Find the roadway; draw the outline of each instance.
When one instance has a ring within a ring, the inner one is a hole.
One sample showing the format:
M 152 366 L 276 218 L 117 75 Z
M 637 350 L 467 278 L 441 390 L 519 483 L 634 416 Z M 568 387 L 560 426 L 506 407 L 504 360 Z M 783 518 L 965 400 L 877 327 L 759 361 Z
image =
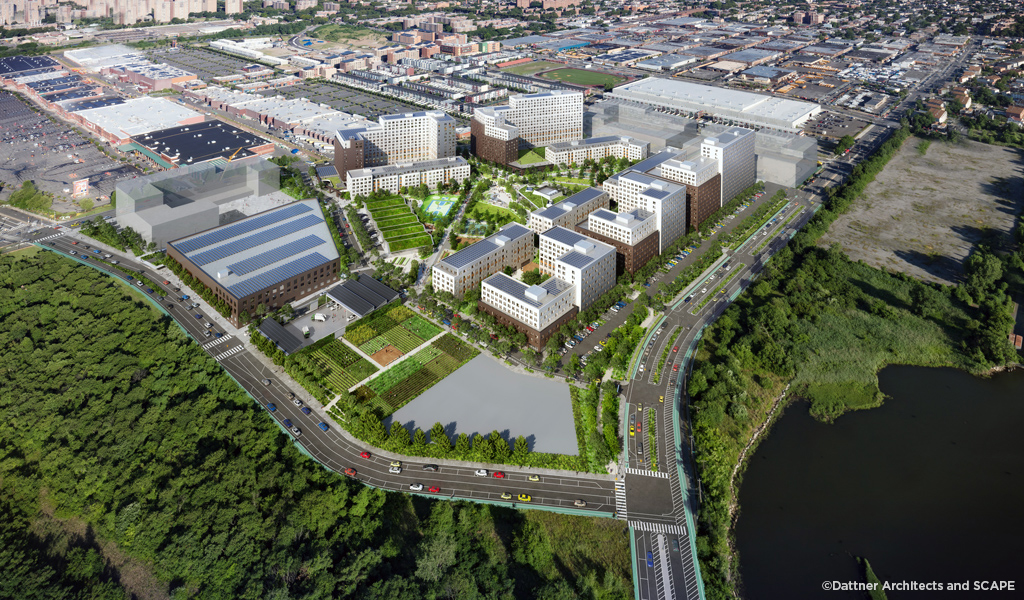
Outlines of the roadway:
M 142 279 L 145 287 L 166 292 L 166 297 L 152 296 L 205 352 L 218 363 L 267 410 L 268 402 L 277 409 L 268 413 L 297 444 L 326 467 L 342 475 L 349 468 L 356 469 L 355 480 L 386 490 L 410 492 L 410 484 L 423 484 L 423 495 L 493 502 L 515 507 L 524 505 L 518 499 L 519 494 L 531 495 L 530 505 L 573 510 L 578 514 L 612 517 L 616 512 L 616 483 L 613 477 L 544 469 L 527 469 L 508 466 L 496 466 L 506 474 L 504 478 L 475 476 L 476 469 L 495 467 L 490 465 L 402 456 L 377 450 L 353 438 L 336 425 L 317 402 L 309 401 L 296 406 L 291 398 L 307 396 L 302 389 L 289 389 L 282 381 L 277 372 L 254 355 L 243 341 L 229 334 L 208 337 L 206 323 L 215 323 L 202 299 L 190 298 L 186 303 L 177 299 L 182 295 L 164 275 L 121 253 L 117 253 L 67 228 L 51 226 L 31 232 L 22 239 L 84 262 L 126 282 L 129 275 L 108 262 L 97 260 L 107 253 L 123 267 L 131 270 L 132 285 Z M 403 464 L 401 473 L 389 474 L 391 460 L 400 460 Z M 285 429 L 285 419 L 302 432 L 297 436 Z M 437 472 L 423 470 L 426 464 L 439 465 Z M 586 508 L 575 508 L 575 500 L 585 500 Z M 502 500 L 502 493 L 512 494 L 512 500 Z M 435 486 L 440 490 L 432 495 L 426 490 Z M 360 456 L 365 450 L 372 454 L 368 459 Z M 190 308 L 191 302 L 199 302 L 199 308 Z M 529 481 L 529 476 L 538 476 L 538 481 Z

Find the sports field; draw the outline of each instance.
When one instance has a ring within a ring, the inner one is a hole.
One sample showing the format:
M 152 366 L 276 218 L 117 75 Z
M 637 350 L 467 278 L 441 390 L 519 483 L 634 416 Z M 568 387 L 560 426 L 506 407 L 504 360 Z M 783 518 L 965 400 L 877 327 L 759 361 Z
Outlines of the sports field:
M 442 195 L 434 194 L 427 198 L 426 212 L 438 216 L 445 216 L 457 202 L 458 197 L 453 195 Z
M 560 68 L 539 75 L 539 77 L 556 80 L 579 85 L 615 85 L 626 80 L 626 78 L 602 72 L 588 70 L 568 68 Z
M 557 63 L 546 61 L 534 61 L 534 62 L 518 65 L 502 69 L 503 71 L 519 75 L 531 75 L 540 71 L 557 68 L 563 66 L 561 63 Z

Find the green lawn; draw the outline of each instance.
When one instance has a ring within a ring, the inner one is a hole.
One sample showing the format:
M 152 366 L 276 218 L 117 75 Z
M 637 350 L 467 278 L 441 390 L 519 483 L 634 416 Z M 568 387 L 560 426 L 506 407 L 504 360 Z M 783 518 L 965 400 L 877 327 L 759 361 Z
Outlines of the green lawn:
M 505 217 L 518 221 L 520 221 L 518 214 L 511 210 L 484 203 L 478 203 L 473 208 L 471 216 L 484 216 L 493 215 L 500 218 Z
M 625 78 L 607 73 L 581 69 L 563 68 L 544 73 L 539 77 L 550 79 L 581 85 L 594 85 L 598 86 L 613 85 L 623 82 Z
M 588 179 L 565 177 L 554 177 L 553 180 L 557 182 L 577 185 L 590 186 L 590 180 Z
M 526 63 L 502 69 L 503 71 L 519 75 L 531 75 L 540 71 L 557 68 L 563 66 L 561 63 L 557 63 L 546 61 L 535 61 L 530 63 Z
M 523 165 L 533 164 L 546 161 L 544 147 L 539 147 L 520 151 L 518 162 Z

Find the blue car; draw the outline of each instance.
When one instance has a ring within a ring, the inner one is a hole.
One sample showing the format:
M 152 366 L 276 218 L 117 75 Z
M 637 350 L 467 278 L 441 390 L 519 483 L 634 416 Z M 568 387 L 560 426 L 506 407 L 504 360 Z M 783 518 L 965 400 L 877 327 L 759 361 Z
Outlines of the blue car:
M 132 281 L 135 279 L 131 276 L 127 276 L 127 281 Z
M 284 419 L 283 422 L 284 426 L 290 428 L 292 427 L 292 424 L 290 420 L 288 419 Z
M 318 423 L 318 427 L 323 431 L 326 432 L 330 429 L 329 428 L 327 424 L 323 422 L 319 422 L 321 423 Z
M 267 408 L 269 412 L 274 412 L 277 410 L 275 405 L 272 403 L 267 403 L 266 408 Z
M 146 288 L 145 291 L 150 294 L 153 294 L 154 292 L 155 291 L 151 288 Z
M 302 406 L 300 410 L 301 410 L 302 413 L 307 415 L 311 414 L 311 412 L 310 408 L 306 406 Z
M 201 320 L 203 318 L 201 314 L 196 314 L 194 315 L 196 319 L 200 319 Z
M 647 565 L 648 567 L 652 567 L 654 566 L 653 559 L 653 555 L 651 551 L 647 551 Z

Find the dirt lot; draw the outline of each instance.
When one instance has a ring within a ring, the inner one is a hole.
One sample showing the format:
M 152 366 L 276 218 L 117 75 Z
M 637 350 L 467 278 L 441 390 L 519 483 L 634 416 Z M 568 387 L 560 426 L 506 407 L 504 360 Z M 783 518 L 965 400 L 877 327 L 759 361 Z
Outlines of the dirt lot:
M 385 347 L 371 356 L 373 360 L 382 366 L 386 366 L 401 357 L 402 353 L 394 347 L 389 345 Z
M 922 141 L 911 137 L 904 144 L 900 152 L 854 204 L 850 212 L 837 220 L 821 241 L 822 246 L 839 242 L 851 258 L 881 268 L 902 272 L 926 281 L 954 284 L 961 277 L 963 261 L 979 241 L 998 246 L 1006 241 L 1024 204 L 1024 153 L 1017 150 L 967 141 L 956 144 L 933 141 L 922 155 Z

